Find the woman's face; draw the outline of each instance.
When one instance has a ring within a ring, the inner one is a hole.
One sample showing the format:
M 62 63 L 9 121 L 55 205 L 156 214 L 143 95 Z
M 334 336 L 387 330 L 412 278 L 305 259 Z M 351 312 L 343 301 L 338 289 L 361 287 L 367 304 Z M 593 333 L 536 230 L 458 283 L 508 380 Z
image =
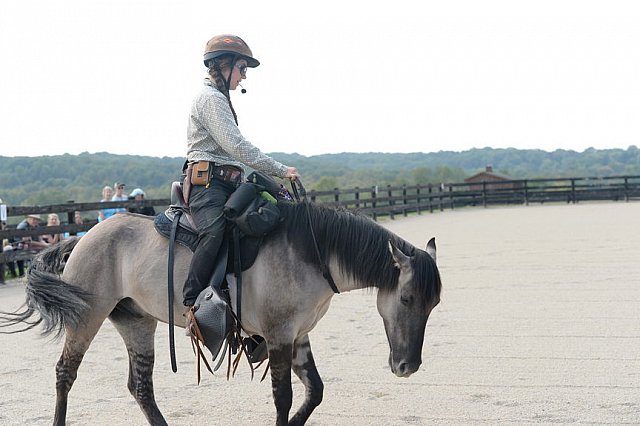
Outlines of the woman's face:
M 247 61 L 243 59 L 239 59 L 235 64 L 232 69 L 229 90 L 235 90 L 243 79 L 246 79 Z M 228 75 L 228 71 L 224 74 Z
M 59 225 L 59 217 L 56 215 L 50 215 L 48 218 L 48 226 L 55 226 Z
M 113 192 L 111 188 L 104 188 L 102 193 L 103 197 L 103 199 L 108 199 L 110 200 L 113 194 Z

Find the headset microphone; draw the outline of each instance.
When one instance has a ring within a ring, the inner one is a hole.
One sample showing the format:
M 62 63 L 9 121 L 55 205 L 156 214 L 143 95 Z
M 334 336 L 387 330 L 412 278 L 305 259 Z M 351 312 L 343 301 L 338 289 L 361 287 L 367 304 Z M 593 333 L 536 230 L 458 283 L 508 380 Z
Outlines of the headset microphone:
M 241 87 L 241 93 L 243 94 L 247 93 L 247 91 L 241 84 L 237 84 Z

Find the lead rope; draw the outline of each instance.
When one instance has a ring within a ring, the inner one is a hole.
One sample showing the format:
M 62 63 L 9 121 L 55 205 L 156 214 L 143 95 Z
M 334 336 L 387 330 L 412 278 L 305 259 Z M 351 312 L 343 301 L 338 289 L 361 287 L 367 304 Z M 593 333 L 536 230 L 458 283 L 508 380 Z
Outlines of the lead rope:
M 329 284 L 334 293 L 339 294 L 340 292 L 332 277 L 328 266 L 324 261 L 319 248 L 312 223 L 310 212 L 309 201 L 307 200 L 306 191 L 299 178 L 297 178 L 291 181 L 291 185 L 294 196 L 297 202 L 305 204 L 305 208 L 307 215 L 310 231 L 314 245 L 315 250 L 319 261 L 322 274 Z M 302 202 L 301 199 L 301 194 L 302 196 Z

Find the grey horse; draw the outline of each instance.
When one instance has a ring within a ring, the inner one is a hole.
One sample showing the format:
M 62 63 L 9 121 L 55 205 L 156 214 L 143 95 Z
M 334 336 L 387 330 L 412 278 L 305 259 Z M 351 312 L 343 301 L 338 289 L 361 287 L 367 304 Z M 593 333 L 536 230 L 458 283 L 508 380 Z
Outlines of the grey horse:
M 259 254 L 252 267 L 243 273 L 242 323 L 247 332 L 263 336 L 267 342 L 277 425 L 303 425 L 323 398 L 323 385 L 313 358 L 308 334 L 327 311 L 334 293 L 323 276 L 321 264 L 326 264 L 340 292 L 364 288 L 377 288 L 377 308 L 382 317 L 390 349 L 388 361 L 391 370 L 397 377 L 407 377 L 419 369 L 426 326 L 429 315 L 440 299 L 441 283 L 436 263 L 435 239 L 431 238 L 424 252 L 364 216 L 306 203 L 283 206 L 284 220 L 275 231 L 265 238 Z M 0 327 L 13 327 L 21 323 L 27 329 L 42 325 L 45 334 L 54 333 L 65 336 L 64 348 L 56 367 L 56 404 L 54 425 L 65 425 L 68 394 L 76 378 L 78 369 L 84 355 L 105 319 L 109 318 L 124 340 L 129 356 L 129 389 L 151 425 L 166 425 L 165 420 L 155 401 L 152 379 L 154 360 L 154 335 L 158 321 L 168 322 L 166 281 L 167 271 L 168 241 L 156 232 L 151 218 L 133 214 L 119 214 L 93 227 L 85 236 L 68 240 L 41 253 L 33 262 L 28 274 L 26 307 L 22 311 L 0 314 Z M 175 256 L 175 281 L 184 283 L 192 252 L 177 245 Z M 291 370 L 305 385 L 305 399 L 298 411 L 289 419 L 292 402 Z M 175 288 L 174 316 L 180 318 L 185 309 L 181 304 L 181 288 Z M 229 274 L 230 290 L 234 302 L 235 280 Z M 316 238 L 310 238 L 312 226 Z

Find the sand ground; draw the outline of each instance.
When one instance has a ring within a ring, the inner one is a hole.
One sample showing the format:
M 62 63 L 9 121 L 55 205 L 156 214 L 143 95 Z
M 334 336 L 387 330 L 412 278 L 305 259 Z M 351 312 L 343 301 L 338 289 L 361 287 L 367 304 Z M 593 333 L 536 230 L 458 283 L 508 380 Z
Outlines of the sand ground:
M 375 308 L 375 295 L 358 291 L 334 297 L 330 310 L 310 336 L 316 360 L 325 384 L 325 398 L 307 424 L 312 425 L 540 424 L 562 423 L 585 424 L 640 424 L 640 202 L 479 208 L 450 211 L 387 221 L 382 224 L 422 248 L 430 236 L 437 236 L 438 260 L 444 284 L 442 301 L 429 320 L 421 370 L 408 379 L 395 378 L 387 366 L 388 349 L 381 320 Z M 187 338 L 177 340 L 179 373 L 170 372 L 166 324 L 160 324 L 157 331 L 155 383 L 157 401 L 169 424 L 254 425 L 273 424 L 274 412 L 269 381 L 251 381 L 246 367 L 228 383 L 224 374 L 205 375 L 200 385 L 196 385 L 195 364 Z M 0 425 L 51 425 L 55 400 L 55 365 L 62 346 L 39 338 L 36 331 L 12 335 L 0 335 Z M 143 425 L 147 422 L 126 388 L 127 360 L 123 343 L 107 321 L 86 355 L 69 400 L 68 425 Z M 0 287 L 0 310 L 14 310 L 24 301 L 23 284 L 15 281 Z M 294 410 L 302 399 L 303 386 L 294 381 Z

